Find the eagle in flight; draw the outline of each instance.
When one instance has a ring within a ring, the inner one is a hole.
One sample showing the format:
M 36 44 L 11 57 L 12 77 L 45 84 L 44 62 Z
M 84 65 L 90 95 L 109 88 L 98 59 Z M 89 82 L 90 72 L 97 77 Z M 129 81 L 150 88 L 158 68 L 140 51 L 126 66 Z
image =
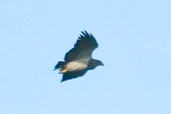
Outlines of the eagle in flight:
M 90 35 L 87 31 L 83 31 L 80 33 L 82 33 L 79 37 L 76 43 L 72 49 L 68 52 L 66 54 L 64 60 L 66 61 L 59 61 L 55 67 L 54 70 L 60 69 L 60 74 L 63 74 L 63 78 L 62 78 L 61 82 L 71 79 L 76 78 L 82 76 L 89 70 L 91 70 L 97 67 L 98 66 L 102 65 L 103 67 L 103 63 L 99 60 L 93 59 L 92 57 L 92 53 L 98 46 L 98 44 L 94 36 L 90 33 Z

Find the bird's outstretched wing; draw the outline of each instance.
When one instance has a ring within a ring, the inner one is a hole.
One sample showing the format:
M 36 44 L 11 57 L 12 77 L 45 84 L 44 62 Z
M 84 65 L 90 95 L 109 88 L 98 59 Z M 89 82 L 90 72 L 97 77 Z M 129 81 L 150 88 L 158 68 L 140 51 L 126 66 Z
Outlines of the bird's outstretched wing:
M 98 47 L 98 44 L 96 40 L 92 34 L 90 32 L 90 34 L 86 31 L 83 32 L 82 30 L 82 33 L 74 46 L 74 48 L 73 48 L 68 52 L 66 53 L 65 57 L 65 61 L 68 62 L 72 61 L 77 60 L 88 57 L 91 57 L 91 55 L 94 49 Z
M 70 72 L 63 74 L 63 76 L 61 82 L 72 79 L 77 78 L 84 75 L 87 71 L 88 70 L 81 70 L 79 71 L 74 72 Z

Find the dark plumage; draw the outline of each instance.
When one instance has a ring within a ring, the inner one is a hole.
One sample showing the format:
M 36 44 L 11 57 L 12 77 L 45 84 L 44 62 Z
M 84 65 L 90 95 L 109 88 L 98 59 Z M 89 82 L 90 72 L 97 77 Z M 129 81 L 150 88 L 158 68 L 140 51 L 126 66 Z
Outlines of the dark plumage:
M 54 70 L 59 69 L 60 69 L 60 73 L 63 74 L 63 78 L 62 78 L 61 82 L 71 79 L 76 78 L 82 76 L 89 70 L 91 70 L 95 68 L 100 65 L 104 65 L 103 64 L 100 60 L 93 59 L 92 57 L 92 53 L 98 46 L 98 44 L 96 40 L 92 34 L 87 33 L 87 31 L 82 32 L 82 33 L 73 48 L 68 52 L 66 54 L 64 60 L 65 58 L 65 62 L 61 61 L 60 60 L 56 66 L 55 66 Z

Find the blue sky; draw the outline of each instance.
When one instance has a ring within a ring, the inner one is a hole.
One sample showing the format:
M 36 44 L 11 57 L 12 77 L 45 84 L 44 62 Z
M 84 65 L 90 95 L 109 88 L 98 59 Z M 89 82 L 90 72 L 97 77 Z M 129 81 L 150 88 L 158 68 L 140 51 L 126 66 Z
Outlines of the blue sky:
M 171 100 L 171 33 L 171 0 L 120 0 L 116 1 L 112 0 L 86 0 L 88 1 L 74 0 L 69 1 L 65 0 L 5 0 L 0 2 L 0 72 L 0 113 L 3 114 L 170 114 Z M 93 57 L 102 60 L 106 67 L 99 67 L 92 71 L 90 71 L 83 77 L 60 83 L 62 76 L 56 71 L 52 71 L 54 66 L 59 60 L 63 60 L 65 53 L 72 48 L 77 38 L 82 30 L 86 30 L 95 36 L 99 44 L 99 48 L 95 50 Z

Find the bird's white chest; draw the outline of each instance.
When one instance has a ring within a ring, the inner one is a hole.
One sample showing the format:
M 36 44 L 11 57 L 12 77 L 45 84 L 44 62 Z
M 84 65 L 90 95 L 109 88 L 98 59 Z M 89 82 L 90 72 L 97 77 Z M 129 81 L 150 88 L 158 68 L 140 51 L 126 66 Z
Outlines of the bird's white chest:
M 67 71 L 73 71 L 86 69 L 88 66 L 85 64 L 81 62 L 75 61 L 71 62 L 69 62 L 66 66 Z

